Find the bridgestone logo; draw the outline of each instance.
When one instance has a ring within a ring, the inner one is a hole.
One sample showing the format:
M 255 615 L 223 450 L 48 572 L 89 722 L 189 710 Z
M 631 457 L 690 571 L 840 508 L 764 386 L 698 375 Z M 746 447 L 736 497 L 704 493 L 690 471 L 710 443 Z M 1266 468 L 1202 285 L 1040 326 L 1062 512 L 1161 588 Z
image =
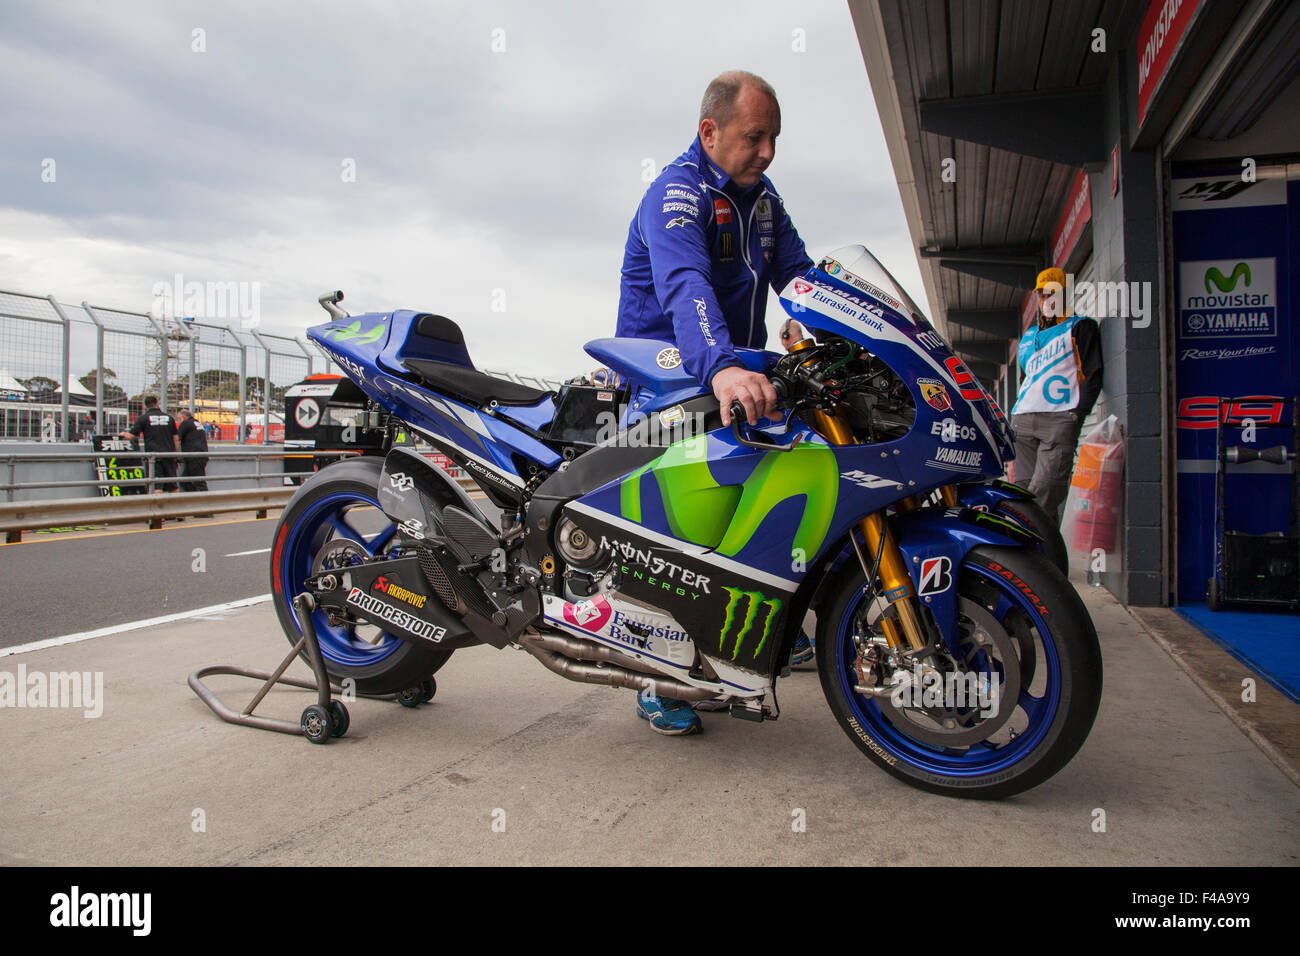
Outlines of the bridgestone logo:
M 446 636 L 446 628 L 435 626 L 400 609 L 391 606 L 354 587 L 349 593 L 346 603 L 359 608 L 368 614 L 415 635 L 436 643 L 441 641 Z

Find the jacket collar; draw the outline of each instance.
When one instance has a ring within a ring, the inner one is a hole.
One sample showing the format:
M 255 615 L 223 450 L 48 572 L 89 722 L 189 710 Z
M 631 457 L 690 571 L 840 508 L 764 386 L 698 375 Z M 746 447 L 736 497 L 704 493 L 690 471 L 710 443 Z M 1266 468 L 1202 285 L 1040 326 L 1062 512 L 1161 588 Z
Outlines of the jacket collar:
M 751 198 L 759 194 L 770 186 L 765 175 L 753 186 L 746 188 L 734 183 L 731 177 L 727 174 L 710 159 L 698 135 L 686 155 L 689 159 L 697 165 L 702 179 L 707 185 L 737 198 Z

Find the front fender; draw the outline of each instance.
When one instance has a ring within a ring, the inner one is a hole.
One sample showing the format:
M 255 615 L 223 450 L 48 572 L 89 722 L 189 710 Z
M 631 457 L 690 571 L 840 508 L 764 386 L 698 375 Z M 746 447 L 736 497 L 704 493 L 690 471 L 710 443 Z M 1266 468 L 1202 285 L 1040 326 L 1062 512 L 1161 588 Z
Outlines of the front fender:
M 920 602 L 930 610 L 951 651 L 956 653 L 958 645 L 957 620 L 957 574 L 969 551 L 981 545 L 1024 547 L 1035 544 L 1035 536 L 1020 526 L 998 516 L 971 508 L 950 508 L 945 510 L 924 509 L 891 516 L 890 524 L 911 576 Z

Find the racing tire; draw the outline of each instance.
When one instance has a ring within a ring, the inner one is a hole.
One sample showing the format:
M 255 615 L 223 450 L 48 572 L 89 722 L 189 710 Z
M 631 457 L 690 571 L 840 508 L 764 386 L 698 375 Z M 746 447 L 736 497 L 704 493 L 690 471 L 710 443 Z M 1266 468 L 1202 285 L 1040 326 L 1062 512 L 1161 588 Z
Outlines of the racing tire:
M 1040 550 L 1057 569 L 1068 578 L 1069 572 L 1069 552 L 1057 523 L 1053 522 L 1041 505 L 1033 499 L 1013 499 L 1000 502 L 991 510 L 1010 514 L 1012 518 L 1036 533 L 1042 538 Z
M 379 508 L 376 492 L 384 461 L 376 456 L 364 456 L 335 462 L 309 478 L 290 499 L 281 516 L 275 532 L 270 569 L 273 603 L 284 633 L 291 644 L 297 642 L 303 633 L 291 601 L 314 568 L 318 556 L 326 547 L 351 538 L 367 553 L 382 552 L 396 530 Z M 418 684 L 442 667 L 454 651 L 428 647 L 380 631 L 376 643 L 361 639 L 345 628 L 331 624 L 325 611 L 316 609 L 313 618 L 326 671 L 334 681 L 353 680 L 357 694 L 384 695 Z M 374 508 L 379 517 L 370 516 L 370 523 L 387 525 L 371 534 L 361 532 L 346 523 L 350 512 Z M 301 656 L 310 663 L 304 650 Z
M 825 614 L 818 614 L 817 661 L 823 692 L 837 721 L 863 754 L 891 775 L 921 790 L 960 798 L 1000 799 L 1029 790 L 1050 778 L 1072 759 L 1088 736 L 1099 706 L 1102 686 L 1101 654 L 1091 619 L 1076 591 L 1040 553 L 1024 548 L 979 546 L 968 553 L 955 577 L 960 606 L 968 608 L 967 627 L 973 619 L 992 622 L 1004 631 L 1003 648 L 1012 648 L 1025 670 L 1018 669 L 1016 703 L 1008 710 L 996 707 L 991 737 L 954 747 L 918 740 L 901 717 L 890 718 L 881 708 L 893 708 L 889 697 L 877 698 L 857 692 L 854 666 L 857 650 L 852 635 L 860 627 L 861 613 L 873 603 L 858 566 L 849 561 L 832 584 Z M 931 733 L 938 737 L 948 732 L 936 723 Z M 1005 682 L 1006 670 L 989 656 Z M 1023 642 L 1034 642 L 1032 656 Z

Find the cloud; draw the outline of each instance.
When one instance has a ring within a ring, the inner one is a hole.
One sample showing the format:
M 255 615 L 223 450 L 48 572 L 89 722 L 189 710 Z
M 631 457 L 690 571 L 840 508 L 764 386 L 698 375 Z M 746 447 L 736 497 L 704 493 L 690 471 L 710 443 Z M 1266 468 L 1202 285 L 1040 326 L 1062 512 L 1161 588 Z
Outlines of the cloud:
M 354 312 L 405 307 L 441 312 L 460 322 L 478 364 L 556 377 L 590 367 L 581 343 L 613 332 L 626 227 L 645 188 L 643 165 L 663 166 L 690 144 L 703 85 L 723 68 L 748 68 L 772 81 L 782 99 L 783 129 L 771 174 L 814 256 L 849 241 L 868 244 L 921 302 L 923 291 L 848 10 L 842 2 L 705 5 L 697 3 L 536 5 L 520 3 L 299 3 L 7 5 L 0 14 L 0 80 L 10 92 L 6 150 L 0 156 L 0 262 L 5 288 L 147 310 L 153 285 L 182 272 L 187 280 L 260 282 L 264 327 L 294 334 L 324 319 L 314 299 L 326 289 L 343 288 Z M 56 182 L 40 181 L 45 158 L 56 161 Z M 805 31 L 807 53 L 793 51 L 795 30 Z M 206 52 L 194 52 L 195 30 L 202 29 Z M 342 176 L 348 160 L 355 162 L 355 182 Z M 491 311 L 503 289 L 507 311 Z

